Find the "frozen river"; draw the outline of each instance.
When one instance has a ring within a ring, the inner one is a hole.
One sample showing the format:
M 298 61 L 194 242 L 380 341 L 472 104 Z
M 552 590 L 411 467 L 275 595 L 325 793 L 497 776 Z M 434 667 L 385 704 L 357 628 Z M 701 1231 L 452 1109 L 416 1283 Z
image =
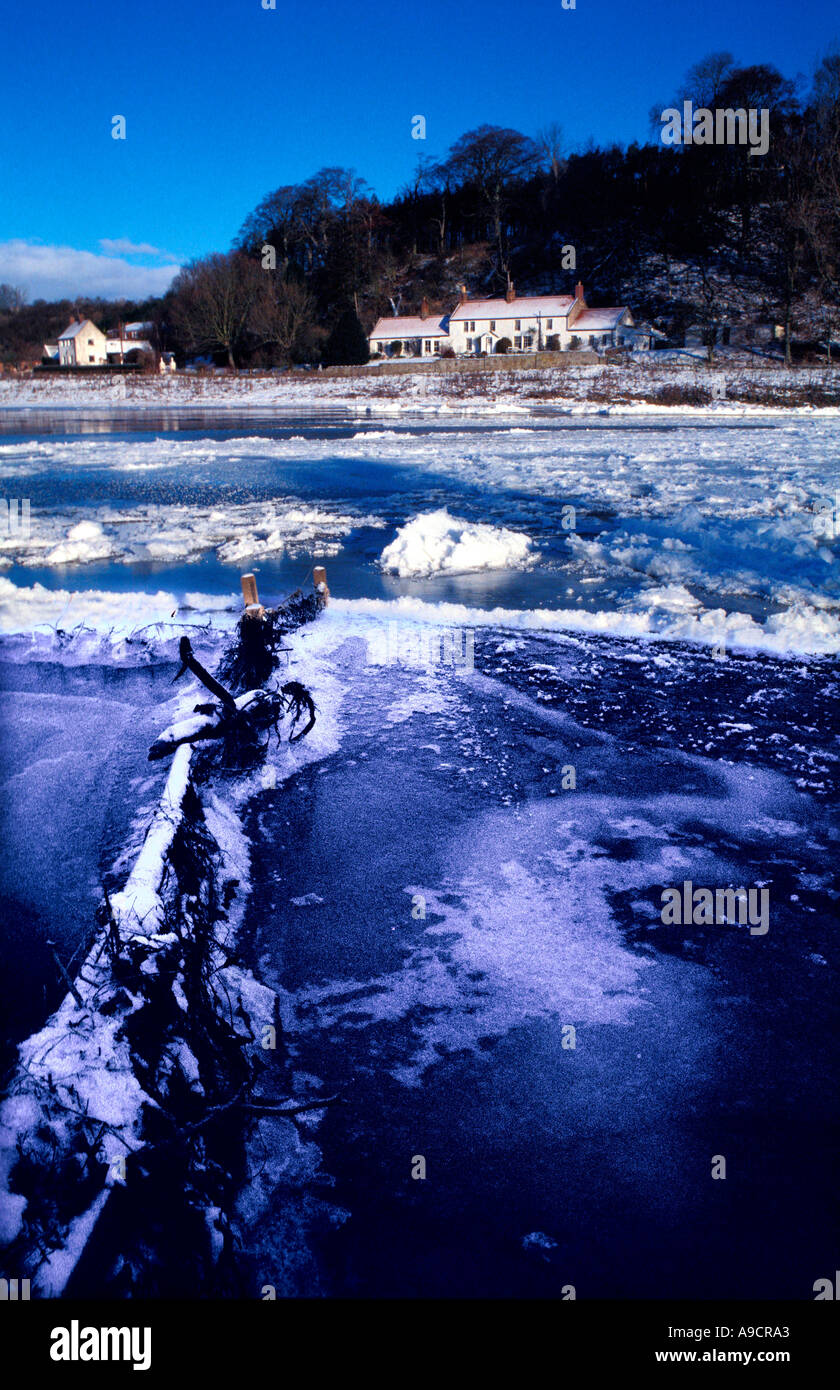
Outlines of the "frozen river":
M 172 716 L 176 633 L 204 626 L 204 659 L 212 664 L 238 609 L 238 575 L 252 569 L 267 602 L 305 582 L 313 564 L 326 562 L 333 600 L 319 622 L 293 637 L 287 675 L 307 682 L 319 706 L 318 741 L 301 762 L 276 752 L 274 777 L 245 806 L 253 869 L 242 943 L 248 964 L 283 997 L 285 1085 L 301 1096 L 341 1096 L 310 1123 L 323 1177 L 304 1193 L 278 1183 L 272 1240 L 254 1250 L 253 1280 L 293 1294 L 558 1296 L 571 1284 L 579 1297 L 809 1297 L 813 1280 L 833 1267 L 826 1076 L 837 1063 L 831 1015 L 837 904 L 838 654 L 840 627 L 834 505 L 840 453 L 834 421 L 786 415 L 764 420 L 521 420 L 231 419 L 3 419 L 0 464 L 6 496 L 30 500 L 30 530 L 0 541 L 4 844 L 0 876 L 6 927 L 8 1037 L 22 1036 L 59 991 L 45 941 L 69 957 L 85 937 L 103 879 L 124 873 L 159 790 L 160 770 L 146 763 L 146 747 Z M 769 890 L 769 930 L 731 923 L 662 923 L 662 890 L 684 884 Z M 724 1155 L 726 1181 L 710 1176 Z
M 303 1202 L 317 1258 L 288 1275 L 287 1291 L 362 1296 L 559 1296 L 570 1283 L 581 1297 L 808 1297 L 811 1270 L 829 1260 L 832 1238 L 820 1216 L 831 1201 L 830 1106 L 824 1081 L 837 1059 L 831 1023 L 837 898 L 830 869 L 837 850 L 837 682 L 827 666 L 787 673 L 775 659 L 735 660 L 722 680 L 709 657 L 681 648 L 662 655 L 641 644 L 481 632 L 472 673 L 369 664 L 371 633 L 335 618 L 310 640 L 341 687 L 341 750 L 255 797 L 247 824 L 258 853 L 246 929 L 250 961 L 283 993 L 285 1037 L 300 1095 L 340 1095 L 315 1135 L 335 1187 L 315 1189 L 328 1205 L 319 1222 Z M 741 927 L 661 924 L 661 885 L 763 882 L 770 888 L 773 921 L 764 937 Z M 262 1249 L 253 1278 L 283 1286 L 288 1265 Z M 728 1160 L 727 1182 L 711 1181 L 714 1155 Z M 425 1161 L 425 1179 L 411 1176 L 418 1157 Z
M 204 421 L 136 418 L 130 431 L 126 421 L 59 417 L 24 435 L 22 417 L 10 412 L 0 422 L 0 474 L 6 496 L 30 503 L 30 533 L 0 537 L 0 628 L 43 619 L 68 626 L 90 613 L 164 613 L 168 602 L 204 608 L 235 597 L 242 568 L 254 569 L 267 594 L 283 594 L 303 580 L 314 561 L 329 560 L 332 591 L 346 599 L 400 599 L 461 605 L 462 609 L 549 610 L 546 622 L 620 634 L 643 633 L 803 652 L 838 650 L 840 590 L 833 554 L 840 469 L 836 421 L 788 414 L 744 420 L 515 417 L 503 424 L 464 417 L 445 421 L 299 418 Z M 436 514 L 450 552 L 425 556 L 434 527 L 428 514 Z M 414 532 L 400 539 L 400 530 L 419 516 Z

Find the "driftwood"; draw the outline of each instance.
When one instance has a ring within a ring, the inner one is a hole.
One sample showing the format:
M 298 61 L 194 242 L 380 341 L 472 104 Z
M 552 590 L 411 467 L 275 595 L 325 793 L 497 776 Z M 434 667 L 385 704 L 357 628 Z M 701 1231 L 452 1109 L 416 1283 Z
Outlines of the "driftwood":
M 197 660 L 194 656 L 189 638 L 185 636 L 180 641 L 179 652 L 182 663 L 181 668 L 173 679 L 173 684 L 189 669 L 211 693 L 215 695 L 229 711 L 236 708 L 234 698 Z
M 263 686 L 277 667 L 281 654 L 288 651 L 283 639 L 302 624 L 312 621 L 325 605 L 324 595 L 318 592 L 308 595 L 297 589 L 283 604 L 264 610 L 260 617 L 253 616 L 247 608 L 239 620 L 235 642 L 221 662 L 220 674 L 234 690 L 241 691 Z
M 97 934 L 73 980 L 71 961 L 54 960 L 70 991 L 41 1030 L 22 1043 L 7 1099 L 0 1106 L 0 1198 L 4 1205 L 4 1260 L 44 1297 L 60 1297 L 84 1250 L 86 1273 L 121 1296 L 160 1296 L 188 1281 L 198 1295 L 216 1297 L 231 1272 L 230 1212 L 242 1177 L 245 1127 L 261 1116 L 291 1117 L 340 1102 L 338 1097 L 261 1096 L 257 1084 L 266 1064 L 254 1042 L 267 1022 L 278 1021 L 277 997 L 243 970 L 228 909 L 237 884 L 235 863 L 207 820 L 192 775 L 192 743 L 199 738 L 218 739 L 225 762 L 235 755 L 237 741 L 254 748 L 258 734 L 290 715 L 292 741 L 304 737 L 315 724 L 315 702 L 300 682 L 289 681 L 280 689 L 263 688 L 267 675 L 240 687 L 205 670 L 185 639 L 177 678 L 190 671 L 208 692 L 204 703 L 155 741 L 150 758 L 173 754 L 165 788 L 128 879 L 120 892 L 104 889 Z M 283 624 L 296 625 L 290 612 L 268 626 L 252 612 L 246 620 L 257 651 L 268 642 L 273 665 Z M 314 615 L 311 604 L 301 598 L 300 622 Z M 222 1231 L 225 1247 L 219 1256 L 217 1232 Z
M 315 706 L 312 697 L 300 682 L 290 680 L 278 691 L 254 689 L 234 698 L 194 657 L 189 637 L 182 637 L 180 644 L 181 668 L 174 679 L 178 679 L 189 669 L 216 698 L 216 702 L 197 703 L 192 717 L 176 722 L 162 733 L 149 750 L 149 760 L 157 760 L 171 753 L 180 745 L 210 739 L 235 738 L 252 743 L 260 734 L 274 729 L 279 739 L 279 720 L 289 713 L 292 717 L 289 742 L 297 742 L 308 734 L 315 725 Z M 306 722 L 302 728 L 297 728 L 305 716 Z

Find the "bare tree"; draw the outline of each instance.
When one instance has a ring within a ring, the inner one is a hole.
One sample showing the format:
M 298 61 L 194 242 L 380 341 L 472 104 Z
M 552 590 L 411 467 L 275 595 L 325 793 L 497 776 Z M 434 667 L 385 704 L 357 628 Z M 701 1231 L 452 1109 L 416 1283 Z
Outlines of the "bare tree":
M 537 134 L 536 141 L 537 148 L 550 172 L 555 183 L 559 180 L 563 165 L 562 153 L 564 146 L 563 128 L 558 122 L 553 122 L 542 128 Z
M 697 108 L 714 109 L 719 103 L 719 98 L 727 81 L 735 70 L 735 59 L 729 51 L 715 51 L 706 55 L 688 69 L 679 92 L 666 106 L 681 108 L 683 101 L 691 100 Z M 652 131 L 657 132 L 661 130 L 662 103 L 650 109 L 649 117 Z
M 451 172 L 447 162 L 438 163 L 428 159 L 421 159 L 417 167 L 418 192 L 434 195 L 438 200 L 438 215 L 431 218 L 431 224 L 436 228 L 439 254 L 443 255 L 446 247 L 448 219 L 448 201 L 450 193 Z
M 23 308 L 26 302 L 26 292 L 20 288 L 7 283 L 0 283 L 0 312 L 9 312 L 13 313 Z
M 235 352 L 243 346 L 247 337 L 255 307 L 265 291 L 264 270 L 241 252 L 235 251 L 227 254 L 215 254 L 188 264 L 177 276 L 172 287 L 174 294 L 173 319 L 187 346 L 194 351 L 225 351 L 230 368 L 236 369 Z
M 478 196 L 479 214 L 490 219 L 492 226 L 492 236 L 498 251 L 501 267 L 506 269 L 502 227 L 506 193 L 510 184 L 530 176 L 539 165 L 539 153 L 532 139 L 512 129 L 483 125 L 459 138 L 451 148 L 445 167 L 458 182 L 472 186 Z
M 306 336 L 313 323 L 315 311 L 315 301 L 304 285 L 296 281 L 287 281 L 263 272 L 265 284 L 252 316 L 252 331 L 262 346 L 275 347 L 285 362 L 291 362 L 297 350 L 304 347 Z
M 692 99 L 696 106 L 711 109 L 715 107 L 721 94 L 735 67 L 734 55 L 727 51 L 716 51 L 708 54 L 702 58 L 687 71 L 683 90 L 680 95 L 681 99 Z
M 767 225 L 771 249 L 770 268 L 784 329 L 785 362 L 790 364 L 793 307 L 801 291 L 805 288 L 815 248 L 820 242 L 821 206 L 816 172 L 822 155 L 813 139 L 807 120 L 797 117 L 788 120 L 776 138 L 777 184 L 774 197 L 767 209 Z
M 297 221 L 296 201 L 300 190 L 295 186 L 282 186 L 266 196 L 246 220 L 239 232 L 236 244 L 239 248 L 259 254 L 263 245 L 268 242 L 274 247 L 278 260 L 278 265 L 284 271 L 291 255 L 295 240 Z

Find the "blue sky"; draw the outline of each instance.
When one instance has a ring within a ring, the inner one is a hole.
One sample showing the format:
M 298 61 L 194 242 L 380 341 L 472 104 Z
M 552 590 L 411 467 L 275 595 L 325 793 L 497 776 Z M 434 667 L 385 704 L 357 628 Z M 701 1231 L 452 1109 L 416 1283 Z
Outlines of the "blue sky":
M 180 261 L 228 246 L 248 212 L 270 188 L 302 180 L 323 165 L 352 165 L 384 199 L 404 185 L 421 153 L 436 158 L 462 133 L 486 121 L 532 133 L 553 119 L 564 127 L 568 147 L 648 139 L 648 109 L 670 98 L 688 66 L 713 49 L 729 49 L 740 62 L 770 62 L 788 75 L 810 77 L 816 62 L 840 36 L 838 0 L 679 0 L 576 0 L 575 10 L 564 10 L 560 0 L 389 0 L 308 0 L 277 0 L 276 10 L 262 10 L 262 0 L 144 0 L 136 6 L 113 0 L 40 0 L 17 7 L 3 34 L 0 149 L 0 279 L 25 286 L 31 298 L 98 291 L 111 295 L 162 291 Z M 426 116 L 426 142 L 411 140 L 411 117 Z M 126 140 L 111 139 L 112 116 L 126 118 Z

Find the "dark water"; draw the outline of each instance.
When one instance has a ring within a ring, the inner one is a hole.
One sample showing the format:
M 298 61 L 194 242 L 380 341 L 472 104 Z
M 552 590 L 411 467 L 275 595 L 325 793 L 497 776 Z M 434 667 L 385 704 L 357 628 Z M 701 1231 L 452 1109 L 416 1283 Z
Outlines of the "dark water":
M 350 1215 L 314 1237 L 322 1279 L 332 1295 L 368 1297 L 559 1297 L 570 1283 L 579 1297 L 810 1298 L 814 1278 L 833 1260 L 836 1117 L 825 1080 L 836 1068 L 836 885 L 829 887 L 838 834 L 831 814 L 838 783 L 836 682 L 828 665 L 799 675 L 794 709 L 776 700 L 786 680 L 780 663 L 736 661 L 716 693 L 715 746 L 709 744 L 709 661 L 681 648 L 665 674 L 638 645 L 586 639 L 567 647 L 533 638 L 501 656 L 489 632 L 476 650 L 476 676 L 455 680 L 446 709 L 389 726 L 386 711 L 410 685 L 409 676 L 354 667 L 351 648 L 345 654 L 350 729 L 339 753 L 254 802 L 249 825 L 259 846 L 248 923 L 251 957 L 262 975 L 288 991 L 285 1040 L 292 1070 L 340 1096 L 315 1136 L 336 1186 L 324 1195 Z M 711 881 L 770 884 L 773 923 L 764 938 L 719 926 L 664 928 L 658 919 L 662 883 Z M 637 984 L 610 976 L 616 962 L 600 931 L 607 917 L 628 960 L 643 963 Z M 585 1020 L 591 980 L 615 1006 L 634 1000 L 621 1022 Z M 724 723 L 738 722 L 746 700 L 753 713 L 753 747 Z M 411 919 L 411 895 L 420 889 L 436 904 L 423 922 Z M 283 1283 L 266 1250 L 256 1276 Z M 563 1049 L 561 1024 L 577 1022 L 576 1048 Z M 562 791 L 561 767 L 577 766 L 577 789 Z M 710 1176 L 715 1155 L 726 1157 L 726 1180 Z M 566 948 L 577 928 L 585 942 L 579 957 Z M 805 737 L 809 749 L 790 765 L 791 747 Z M 315 893 L 323 901 L 296 909 L 291 900 Z M 570 999 L 555 1011 L 549 1002 L 568 985 Z M 418 1155 L 426 1161 L 424 1181 L 411 1176 Z M 810 765 L 813 789 L 799 789 Z

